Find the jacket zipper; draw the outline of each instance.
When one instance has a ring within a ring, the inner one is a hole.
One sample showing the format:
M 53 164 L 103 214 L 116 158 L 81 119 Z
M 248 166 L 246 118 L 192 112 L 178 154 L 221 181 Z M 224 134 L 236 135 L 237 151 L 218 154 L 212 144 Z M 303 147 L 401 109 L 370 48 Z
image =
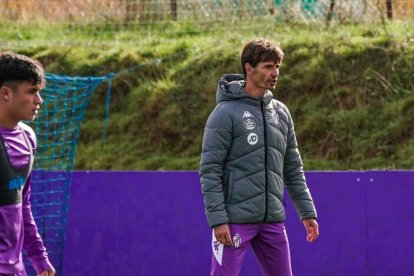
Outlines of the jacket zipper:
M 264 102 L 265 101 L 261 100 L 261 109 L 263 121 L 264 133 L 264 145 L 265 157 L 264 161 L 265 171 L 265 212 L 264 216 L 263 223 L 266 222 L 268 210 L 268 178 L 267 159 L 267 127 L 265 115 L 265 107 Z

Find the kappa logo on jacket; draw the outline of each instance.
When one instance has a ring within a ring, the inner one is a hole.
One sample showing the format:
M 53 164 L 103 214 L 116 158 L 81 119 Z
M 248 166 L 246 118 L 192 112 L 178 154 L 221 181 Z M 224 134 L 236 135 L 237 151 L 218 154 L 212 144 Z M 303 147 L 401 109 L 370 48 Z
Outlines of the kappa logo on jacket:
M 247 118 L 255 117 L 248 111 L 244 111 L 242 119 Z

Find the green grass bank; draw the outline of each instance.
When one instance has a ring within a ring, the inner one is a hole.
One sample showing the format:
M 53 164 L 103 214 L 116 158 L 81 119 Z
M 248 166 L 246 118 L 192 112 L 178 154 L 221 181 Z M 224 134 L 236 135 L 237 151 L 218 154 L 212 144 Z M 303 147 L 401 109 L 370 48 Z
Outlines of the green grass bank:
M 299 147 L 307 170 L 414 169 L 414 43 L 413 24 L 405 22 L 389 22 L 384 25 L 346 24 L 327 27 L 318 25 L 280 24 L 272 23 L 228 30 L 220 27 L 169 23 L 145 29 L 125 29 L 118 26 L 98 26 L 72 29 L 70 25 L 53 26 L 45 24 L 41 29 L 34 25 L 16 25 L 11 33 L 9 24 L 1 23 L 2 50 L 13 50 L 40 59 L 48 72 L 76 76 L 96 76 L 117 73 L 112 83 L 112 97 L 107 140 L 102 144 L 102 134 L 105 94 L 104 84 L 94 94 L 82 126 L 75 168 L 93 170 L 196 170 L 198 166 L 204 124 L 214 106 L 217 81 L 225 73 L 241 73 L 239 57 L 243 44 L 252 38 L 263 37 L 279 42 L 286 53 L 281 69 L 281 74 L 274 95 L 289 107 L 294 118 Z

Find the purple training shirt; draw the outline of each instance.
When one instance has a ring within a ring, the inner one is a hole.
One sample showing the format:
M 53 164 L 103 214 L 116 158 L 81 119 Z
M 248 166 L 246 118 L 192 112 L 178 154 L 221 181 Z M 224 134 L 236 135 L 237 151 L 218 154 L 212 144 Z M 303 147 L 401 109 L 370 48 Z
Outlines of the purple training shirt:
M 37 273 L 53 268 L 47 256 L 46 250 L 44 246 L 31 212 L 31 206 L 29 201 L 30 195 L 31 172 L 23 188 L 22 195 L 22 203 L 12 205 L 0 206 L 0 274 L 11 274 L 24 275 L 25 271 L 21 253 L 23 248 L 27 253 L 28 257 Z M 28 164 L 30 157 L 29 149 L 25 139 L 22 133 L 24 131 L 18 126 L 13 129 L 0 128 L 0 134 L 3 140 L 12 166 L 16 169 L 20 169 L 24 167 Z M 27 127 L 26 134 L 32 144 L 34 152 L 36 147 L 36 138 L 34 132 Z

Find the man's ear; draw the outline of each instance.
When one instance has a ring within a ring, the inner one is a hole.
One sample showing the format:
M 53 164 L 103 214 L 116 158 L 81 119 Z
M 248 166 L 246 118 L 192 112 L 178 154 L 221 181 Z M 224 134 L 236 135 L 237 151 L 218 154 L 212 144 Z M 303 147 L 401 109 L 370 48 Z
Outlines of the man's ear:
M 246 74 L 249 73 L 251 73 L 253 68 L 249 63 L 245 63 L 245 68 Z
M 12 96 L 13 91 L 12 90 L 10 87 L 6 86 L 1 86 L 0 89 L 0 97 L 5 100 L 9 100 Z

